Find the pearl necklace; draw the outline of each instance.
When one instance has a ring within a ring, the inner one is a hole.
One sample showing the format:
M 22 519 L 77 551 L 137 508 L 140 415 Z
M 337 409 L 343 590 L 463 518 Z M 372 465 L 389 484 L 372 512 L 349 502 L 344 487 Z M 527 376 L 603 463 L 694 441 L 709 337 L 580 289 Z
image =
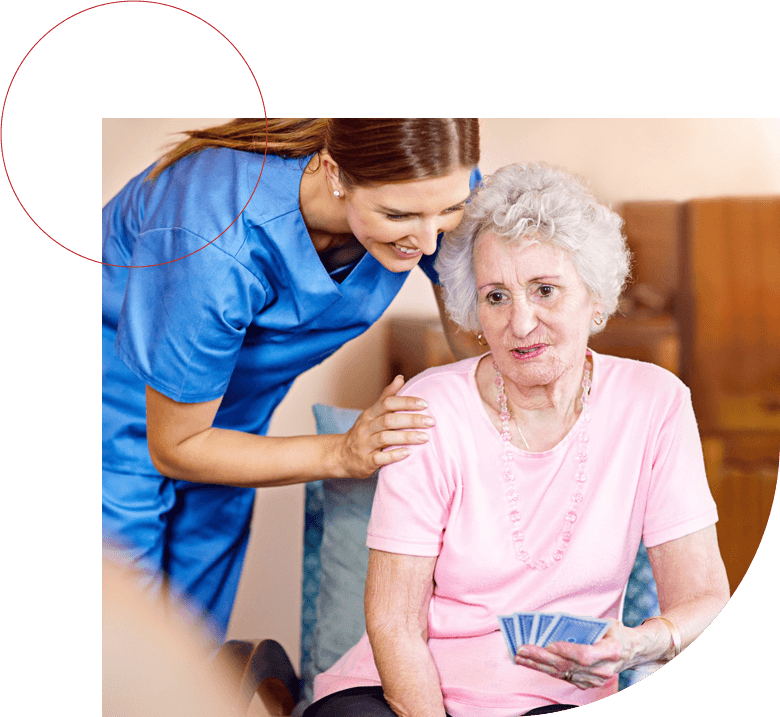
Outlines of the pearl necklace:
M 494 382 L 497 388 L 497 396 L 502 424 L 503 452 L 502 450 L 503 476 L 507 490 L 507 498 L 509 505 L 509 517 L 512 528 L 512 537 L 516 558 L 532 569 L 545 570 L 561 560 L 571 540 L 572 535 L 571 530 L 577 519 L 577 509 L 584 497 L 582 491 L 586 480 L 585 467 L 587 460 L 588 427 L 591 420 L 589 409 L 591 381 L 591 367 L 586 358 L 581 386 L 583 390 L 580 400 L 582 407 L 582 427 L 578 435 L 579 449 L 577 456 L 577 467 L 574 475 L 575 489 L 571 496 L 569 509 L 563 517 L 563 525 L 559 543 L 550 560 L 538 559 L 534 561 L 524 548 L 524 534 L 519 526 L 523 518 L 515 505 L 520 497 L 515 489 L 514 482 L 516 477 L 511 468 L 512 461 L 510 421 L 511 415 L 508 406 L 503 377 L 494 360 L 493 365 L 496 375 Z

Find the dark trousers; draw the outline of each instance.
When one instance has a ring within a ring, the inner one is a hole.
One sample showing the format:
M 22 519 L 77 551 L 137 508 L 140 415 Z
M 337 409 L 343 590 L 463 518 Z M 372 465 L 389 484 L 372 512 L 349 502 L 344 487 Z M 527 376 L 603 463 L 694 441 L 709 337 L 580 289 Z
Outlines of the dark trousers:
M 385 699 L 381 687 L 358 687 L 345 690 L 329 695 L 315 702 L 304 711 L 302 717 L 394 717 L 395 715 Z M 549 705 L 530 710 L 523 715 L 541 715 L 573 708 L 577 705 Z

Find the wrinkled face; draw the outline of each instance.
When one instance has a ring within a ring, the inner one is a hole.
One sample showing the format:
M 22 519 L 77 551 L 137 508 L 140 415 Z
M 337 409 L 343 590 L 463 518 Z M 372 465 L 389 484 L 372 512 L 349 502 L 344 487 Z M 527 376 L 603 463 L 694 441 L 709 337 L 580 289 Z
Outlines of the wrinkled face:
M 462 168 L 445 176 L 409 182 L 387 184 L 374 187 L 355 187 L 346 193 L 347 220 L 354 236 L 384 267 L 394 272 L 410 271 L 419 261 L 423 254 L 434 254 L 436 247 L 437 234 L 453 230 L 459 224 L 469 192 L 470 169 Z
M 568 371 L 582 372 L 591 320 L 605 308 L 592 298 L 568 253 L 550 245 L 537 243 L 508 245 L 488 232 L 477 240 L 474 256 L 478 291 L 479 317 L 485 338 L 502 373 L 519 386 L 547 385 L 561 377 Z

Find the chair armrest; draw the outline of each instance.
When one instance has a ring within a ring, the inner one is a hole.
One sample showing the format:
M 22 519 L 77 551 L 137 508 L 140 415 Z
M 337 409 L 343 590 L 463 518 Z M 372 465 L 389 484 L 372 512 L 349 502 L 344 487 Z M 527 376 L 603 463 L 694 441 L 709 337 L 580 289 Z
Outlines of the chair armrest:
M 237 705 L 242 715 L 247 712 L 255 694 L 257 694 L 271 715 L 290 715 L 300 697 L 300 682 L 290 661 L 282 646 L 276 641 L 268 639 L 260 641 L 230 640 L 221 647 L 215 659 L 215 667 L 226 675 L 236 699 Z

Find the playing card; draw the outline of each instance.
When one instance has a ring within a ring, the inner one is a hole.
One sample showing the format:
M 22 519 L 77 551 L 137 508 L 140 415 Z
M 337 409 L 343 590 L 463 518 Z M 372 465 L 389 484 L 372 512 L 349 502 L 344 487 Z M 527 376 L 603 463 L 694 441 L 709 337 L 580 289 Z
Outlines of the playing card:
M 518 641 L 515 629 L 514 616 L 510 615 L 511 616 L 498 616 L 500 628 L 505 640 L 508 649 L 512 657 L 514 658 L 517 652 L 518 646 Z
M 515 633 L 516 633 L 518 645 L 526 644 L 530 644 L 534 620 L 537 613 L 529 612 L 520 612 L 514 614 Z
M 545 639 L 559 622 L 563 614 L 561 613 L 538 613 L 538 617 L 537 630 L 533 644 L 540 645 L 546 644 Z
M 558 620 L 544 636 L 544 641 L 537 643 L 543 646 L 562 641 L 583 644 L 592 644 L 602 637 L 609 627 L 611 621 L 607 620 L 565 614 L 561 614 Z
M 525 644 L 533 644 L 545 647 L 555 642 L 565 641 L 582 644 L 592 644 L 599 640 L 608 629 L 611 621 L 602 619 L 565 613 L 518 612 L 511 615 L 498 616 L 499 625 L 511 656 L 515 657 L 518 647 Z

